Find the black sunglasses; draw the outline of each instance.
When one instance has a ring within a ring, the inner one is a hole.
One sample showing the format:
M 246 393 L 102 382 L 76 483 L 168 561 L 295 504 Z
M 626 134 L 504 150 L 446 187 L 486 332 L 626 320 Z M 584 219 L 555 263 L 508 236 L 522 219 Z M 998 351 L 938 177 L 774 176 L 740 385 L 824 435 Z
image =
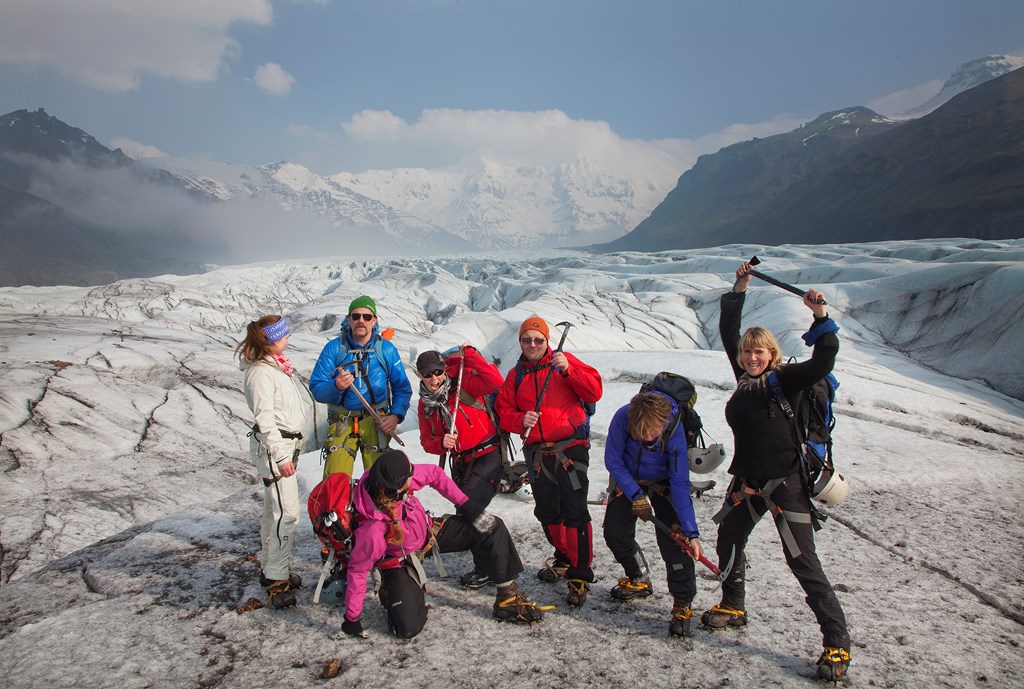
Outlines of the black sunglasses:
M 368 322 L 373 320 L 376 317 L 371 313 L 349 313 L 349 319 L 354 321 L 358 321 L 361 319 Z
M 543 344 L 546 342 L 546 338 L 539 338 L 521 337 L 519 341 L 522 344 L 527 345 L 531 344 L 538 346 Z
M 445 373 L 444 369 L 437 369 L 430 371 L 423 373 L 424 378 L 435 377 L 443 375 Z

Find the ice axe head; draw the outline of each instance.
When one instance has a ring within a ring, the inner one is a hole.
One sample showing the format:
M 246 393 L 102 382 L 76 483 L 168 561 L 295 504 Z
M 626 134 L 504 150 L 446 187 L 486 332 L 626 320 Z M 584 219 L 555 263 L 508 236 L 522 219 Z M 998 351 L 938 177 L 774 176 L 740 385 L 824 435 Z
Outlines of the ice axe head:
M 753 255 L 749 260 L 750 265 L 755 266 L 759 265 L 761 263 L 757 256 Z
M 556 324 L 555 328 L 564 327 L 560 339 L 557 349 L 554 351 L 562 351 L 566 340 L 568 331 L 572 325 L 569 321 L 564 321 Z

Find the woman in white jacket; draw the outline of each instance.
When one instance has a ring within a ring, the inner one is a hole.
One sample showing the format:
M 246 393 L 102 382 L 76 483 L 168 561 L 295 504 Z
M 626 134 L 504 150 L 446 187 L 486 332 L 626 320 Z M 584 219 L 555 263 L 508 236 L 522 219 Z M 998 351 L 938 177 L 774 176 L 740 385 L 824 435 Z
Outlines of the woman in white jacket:
M 297 389 L 292 380 L 293 371 L 291 363 L 283 354 L 289 340 L 289 330 L 286 322 L 278 315 L 266 315 L 247 325 L 246 336 L 235 350 L 244 374 L 244 396 L 256 420 L 250 438 L 250 454 L 264 485 L 264 506 L 261 524 L 261 584 L 268 590 L 268 604 L 278 608 L 296 605 L 295 589 L 302 584 L 299 576 L 290 572 L 292 535 L 299 519 L 299 496 L 295 473 L 305 419 L 305 414 Z

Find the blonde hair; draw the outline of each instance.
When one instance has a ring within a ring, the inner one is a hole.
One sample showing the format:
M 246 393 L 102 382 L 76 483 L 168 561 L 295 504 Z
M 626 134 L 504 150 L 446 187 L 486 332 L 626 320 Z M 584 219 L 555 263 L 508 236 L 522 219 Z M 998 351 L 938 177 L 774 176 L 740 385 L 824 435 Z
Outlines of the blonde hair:
M 778 367 L 782 360 L 782 356 L 778 342 L 770 331 L 761 327 L 751 327 L 744 332 L 739 342 L 736 357 L 737 364 L 742 368 L 742 353 L 744 349 L 751 349 L 758 348 L 765 349 L 771 352 L 771 359 L 765 371 L 773 370 Z
M 251 364 L 261 360 L 268 355 L 271 346 L 262 328 L 282 320 L 280 315 L 265 315 L 254 321 L 250 321 L 246 328 L 246 337 L 235 347 L 235 356 L 246 363 Z
M 672 407 L 667 398 L 660 394 L 652 392 L 641 392 L 632 398 L 627 409 L 627 431 L 631 437 L 642 440 L 648 437 L 661 434 L 671 417 Z

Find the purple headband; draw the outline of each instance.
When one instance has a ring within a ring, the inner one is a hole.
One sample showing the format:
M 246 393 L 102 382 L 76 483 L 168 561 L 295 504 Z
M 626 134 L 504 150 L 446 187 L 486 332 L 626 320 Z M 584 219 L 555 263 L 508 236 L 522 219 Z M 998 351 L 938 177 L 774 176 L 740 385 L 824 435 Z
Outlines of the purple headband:
M 273 344 L 282 339 L 290 334 L 288 326 L 285 320 L 282 318 L 276 322 L 262 327 L 262 330 L 267 339 L 269 344 Z

